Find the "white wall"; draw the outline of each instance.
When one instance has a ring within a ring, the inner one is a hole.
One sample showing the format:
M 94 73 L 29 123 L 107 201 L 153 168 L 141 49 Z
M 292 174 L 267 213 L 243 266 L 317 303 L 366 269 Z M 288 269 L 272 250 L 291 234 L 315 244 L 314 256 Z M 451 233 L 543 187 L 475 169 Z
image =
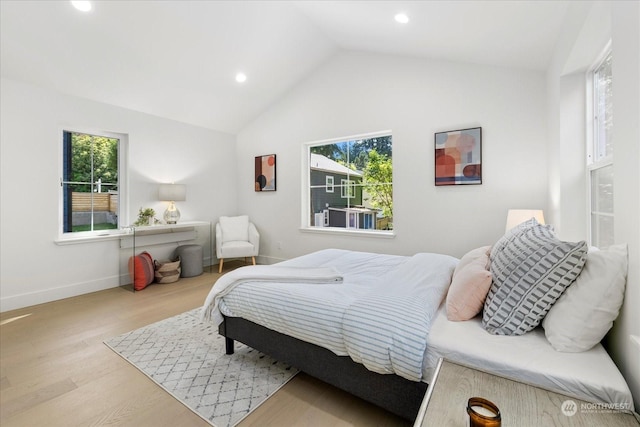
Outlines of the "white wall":
M 236 189 L 234 180 L 228 178 L 235 175 L 235 136 L 192 126 L 108 105 L 60 94 L 2 78 L 1 85 L 1 243 L 0 304 L 3 311 L 117 286 L 120 272 L 118 240 L 63 246 L 54 243 L 58 235 L 58 199 L 59 195 L 61 131 L 65 126 L 123 133 L 129 135 L 129 219 L 133 223 L 140 207 L 153 207 L 160 218 L 165 207 L 162 202 L 157 201 L 157 183 L 173 181 L 187 185 L 187 200 L 178 204 L 184 220 L 198 220 L 215 221 L 219 216 L 236 210 Z
M 239 210 L 254 219 L 262 234 L 261 252 L 262 262 L 273 262 L 328 247 L 401 254 L 429 251 L 461 256 L 472 248 L 491 244 L 503 234 L 508 208 L 546 208 L 547 198 L 545 75 L 541 73 L 484 66 L 361 53 L 344 52 L 333 58 L 238 135 L 238 176 Z M 300 164 L 302 143 L 387 129 L 393 132 L 394 192 L 394 224 L 396 236 L 392 239 L 322 235 L 300 231 L 301 169 Z M 434 187 L 434 132 L 482 126 L 483 185 Z M 255 155 L 277 153 L 277 192 L 256 194 L 253 190 L 253 160 Z
M 640 196 L 638 189 L 640 182 L 640 2 L 577 2 L 572 4 L 563 35 L 558 42 L 553 62 L 548 72 L 550 167 L 550 208 L 560 236 L 567 240 L 585 239 L 588 232 L 586 199 L 576 193 L 586 189 L 585 154 L 584 131 L 587 125 L 584 107 L 585 73 L 611 38 L 613 55 L 614 151 L 614 205 L 615 243 L 627 243 L 629 251 L 629 267 L 624 306 L 605 342 L 614 360 L 625 377 L 633 393 L 636 408 L 640 408 L 640 347 L 632 343 L 630 336 L 640 336 L 640 313 L 637 309 L 640 298 Z M 567 161 L 572 152 L 575 156 Z

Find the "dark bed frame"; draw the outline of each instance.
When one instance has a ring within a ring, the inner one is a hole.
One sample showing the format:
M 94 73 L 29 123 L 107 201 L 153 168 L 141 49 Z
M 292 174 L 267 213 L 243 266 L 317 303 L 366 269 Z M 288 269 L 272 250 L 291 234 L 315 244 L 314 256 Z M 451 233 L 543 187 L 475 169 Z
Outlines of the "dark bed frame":
M 329 350 L 277 332 L 241 318 L 224 316 L 224 321 L 219 327 L 219 333 L 225 337 L 227 354 L 234 354 L 234 340 L 241 342 L 261 352 L 290 365 L 312 376 L 383 408 L 401 417 L 411 421 L 415 420 L 428 385 L 423 382 L 414 382 L 393 374 L 384 375 L 367 370 L 363 365 L 355 362 L 349 356 L 338 356 Z

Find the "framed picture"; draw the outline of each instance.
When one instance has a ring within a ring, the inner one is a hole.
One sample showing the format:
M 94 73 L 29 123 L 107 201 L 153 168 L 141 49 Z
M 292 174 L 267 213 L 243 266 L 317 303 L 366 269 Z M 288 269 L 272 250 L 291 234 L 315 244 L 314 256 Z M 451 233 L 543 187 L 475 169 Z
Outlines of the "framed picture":
M 474 184 L 482 184 L 481 155 L 482 134 L 481 127 L 435 133 L 435 186 Z
M 269 191 L 276 191 L 276 154 L 271 154 L 255 157 L 255 179 L 254 183 L 256 192 Z

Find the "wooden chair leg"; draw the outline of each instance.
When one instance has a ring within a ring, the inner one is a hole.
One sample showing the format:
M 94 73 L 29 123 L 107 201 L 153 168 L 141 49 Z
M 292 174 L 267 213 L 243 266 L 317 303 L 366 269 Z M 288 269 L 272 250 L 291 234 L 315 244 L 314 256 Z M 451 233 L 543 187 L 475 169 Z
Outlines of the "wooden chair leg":
M 256 264 L 255 256 L 252 256 L 252 259 L 253 265 L 257 265 Z
M 220 259 L 219 262 L 219 271 L 217 272 L 221 273 L 222 272 L 223 264 L 224 260 L 222 259 Z

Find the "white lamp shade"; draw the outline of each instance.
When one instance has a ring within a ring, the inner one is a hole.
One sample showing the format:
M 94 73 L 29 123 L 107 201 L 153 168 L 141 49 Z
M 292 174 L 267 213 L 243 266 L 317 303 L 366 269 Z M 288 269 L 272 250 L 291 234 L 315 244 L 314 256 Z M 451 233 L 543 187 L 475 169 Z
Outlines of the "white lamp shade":
M 159 189 L 159 201 L 186 201 L 186 186 L 179 184 L 160 184 Z
M 505 231 L 508 231 L 518 225 L 532 218 L 535 218 L 539 224 L 545 224 L 544 219 L 543 210 L 521 209 L 510 209 L 508 212 L 506 226 Z

